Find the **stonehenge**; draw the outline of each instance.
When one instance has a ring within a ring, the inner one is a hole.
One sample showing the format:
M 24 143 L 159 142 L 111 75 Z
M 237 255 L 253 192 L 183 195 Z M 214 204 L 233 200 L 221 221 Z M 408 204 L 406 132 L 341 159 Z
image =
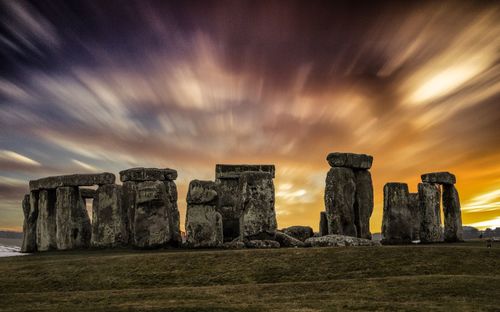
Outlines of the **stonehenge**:
M 463 235 L 460 204 L 458 192 L 455 187 L 456 177 L 448 172 L 435 172 L 421 175 L 422 183 L 418 183 L 418 193 L 408 193 L 408 186 L 403 183 L 387 183 L 384 187 L 384 211 L 382 228 L 383 244 L 407 243 L 411 241 L 419 241 L 423 243 L 450 242 L 458 242 L 463 240 Z M 441 201 L 444 215 L 444 234 L 441 226 Z
M 325 203 L 327 231 L 324 226 L 324 218 L 321 214 L 320 225 L 320 235 L 331 234 L 345 235 L 355 237 L 371 239 L 371 235 L 369 222 L 373 209 L 373 186 L 370 172 L 368 170 L 372 167 L 373 157 L 369 155 L 348 153 L 331 153 L 327 156 L 327 160 L 331 168 L 326 177 L 326 182 L 324 199 Z
M 119 172 L 121 184 L 115 184 L 115 175 L 111 173 L 77 174 L 47 177 L 29 181 L 29 194 L 23 195 L 22 210 L 24 214 L 22 252 L 28 253 L 40 251 L 127 247 L 146 249 L 178 247 L 195 248 L 255 248 L 349 246 L 373 246 L 369 224 L 374 204 L 372 179 L 370 170 L 374 158 L 370 155 L 346 153 L 330 153 L 326 159 L 331 167 L 326 177 L 324 198 L 325 210 L 320 212 L 319 232 L 315 234 L 310 226 L 292 226 L 278 230 L 275 208 L 274 165 L 216 164 L 214 181 L 191 180 L 186 198 L 185 236 L 181 235 L 176 180 L 178 171 L 168 168 L 131 168 Z M 402 244 L 418 241 L 425 243 L 461 241 L 463 237 L 460 202 L 454 175 L 446 171 L 423 174 L 416 193 L 410 193 L 406 183 L 387 183 L 384 188 L 382 231 L 382 244 Z M 441 227 L 441 201 L 443 206 L 444 232 Z M 90 217 L 87 209 L 88 199 L 92 208 Z

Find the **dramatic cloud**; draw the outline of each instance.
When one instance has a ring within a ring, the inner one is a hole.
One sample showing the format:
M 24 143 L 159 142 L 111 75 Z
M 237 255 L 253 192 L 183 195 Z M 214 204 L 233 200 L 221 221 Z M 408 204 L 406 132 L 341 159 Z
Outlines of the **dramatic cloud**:
M 500 68 L 499 64 L 500 28 L 500 10 L 494 4 L 445 2 L 417 3 L 338 4 L 320 1 L 304 2 L 207 1 L 174 3 L 157 1 L 33 2 L 2 0 L 0 4 L 0 205 L 0 228 L 20 228 L 22 221 L 21 200 L 28 179 L 64 173 L 110 171 L 114 173 L 133 166 L 171 167 L 177 169 L 181 215 L 185 212 L 185 190 L 191 179 L 213 179 L 215 163 L 273 163 L 277 166 L 276 185 L 276 207 L 280 226 L 308 224 L 317 228 L 323 204 L 324 181 L 328 167 L 325 157 L 331 150 L 369 153 L 375 156 L 373 174 L 376 206 L 371 224 L 375 233 L 380 229 L 382 210 L 382 187 L 388 181 L 404 181 L 415 192 L 420 173 L 447 170 L 457 174 L 465 224 L 488 224 L 495 221 L 500 213 L 497 190 L 500 183 Z M 24 181 L 24 188 L 10 180 Z

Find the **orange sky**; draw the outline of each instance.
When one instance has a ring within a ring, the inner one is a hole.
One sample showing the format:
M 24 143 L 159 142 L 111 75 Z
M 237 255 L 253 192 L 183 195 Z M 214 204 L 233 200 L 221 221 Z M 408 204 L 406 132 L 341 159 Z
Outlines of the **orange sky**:
M 20 205 L 28 180 L 50 175 L 107 171 L 114 172 L 137 166 L 174 168 L 178 170 L 179 208 L 184 223 L 186 186 L 193 179 L 214 179 L 215 163 L 268 163 L 276 165 L 276 209 L 280 227 L 302 224 L 318 229 L 319 212 L 324 209 L 323 198 L 325 179 L 329 167 L 325 159 L 328 152 L 339 151 L 372 154 L 374 158 L 372 173 L 375 195 L 375 208 L 371 221 L 372 232 L 380 232 L 383 185 L 388 182 L 406 182 L 414 193 L 422 173 L 447 170 L 455 174 L 461 200 L 463 223 L 481 228 L 500 226 L 500 69 L 499 65 L 500 11 L 494 4 L 445 2 L 407 4 L 381 3 L 368 5 L 291 2 L 287 5 L 277 2 L 234 3 L 206 2 L 176 4 L 139 1 L 117 7 L 104 3 L 89 6 L 84 2 L 77 4 L 55 1 L 51 7 L 22 1 L 2 2 L 2 32 L 0 78 L 0 229 L 22 229 L 22 211 Z

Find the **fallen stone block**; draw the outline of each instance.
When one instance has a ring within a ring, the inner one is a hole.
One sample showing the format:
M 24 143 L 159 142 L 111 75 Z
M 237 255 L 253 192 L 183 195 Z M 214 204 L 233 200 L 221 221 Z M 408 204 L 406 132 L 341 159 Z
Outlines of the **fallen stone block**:
M 249 241 L 245 241 L 245 246 L 248 248 L 263 249 L 276 248 L 280 248 L 280 243 L 276 241 L 272 240 L 247 240 Z
M 102 173 L 98 174 L 78 174 L 48 177 L 36 180 L 33 180 L 29 182 L 30 191 L 44 189 L 55 189 L 59 187 L 68 186 L 88 186 L 99 185 L 112 184 L 115 182 L 115 178 L 114 174 L 110 173 Z
M 290 226 L 292 227 L 282 228 L 281 232 L 287 235 L 299 240 L 303 242 L 304 241 L 308 238 L 313 236 L 314 234 L 313 230 L 311 227 L 307 226 Z
M 155 168 L 147 168 L 139 167 L 137 168 L 132 168 L 120 171 L 120 181 L 124 182 L 129 181 L 141 182 L 148 181 L 169 181 L 167 180 L 174 181 L 177 177 L 177 171 L 173 169 L 167 168 L 161 168 L 163 169 Z
M 330 234 L 325 236 L 308 238 L 305 242 L 305 247 L 336 247 L 357 246 L 379 246 L 380 243 L 371 240 L 349 236 L 341 235 Z
M 454 174 L 447 172 L 433 172 L 435 173 L 430 173 L 422 174 L 421 176 L 422 182 L 427 183 L 448 184 L 455 184 L 456 182 L 456 178 Z
M 305 246 L 304 242 L 298 239 L 280 231 L 276 231 L 275 234 L 275 240 L 279 243 L 281 247 L 303 247 Z
M 327 156 L 327 160 L 331 167 L 344 167 L 354 169 L 370 169 L 373 161 L 373 157 L 369 155 L 364 154 L 344 153 L 335 152 L 331 153 Z

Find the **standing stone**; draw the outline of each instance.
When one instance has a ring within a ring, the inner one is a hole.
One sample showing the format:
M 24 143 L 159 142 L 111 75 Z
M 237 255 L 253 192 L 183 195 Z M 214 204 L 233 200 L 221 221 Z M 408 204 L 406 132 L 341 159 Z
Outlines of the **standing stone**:
M 56 194 L 55 190 L 40 190 L 39 195 L 39 200 L 38 207 L 39 211 L 37 221 L 37 233 L 36 238 L 38 251 L 44 251 L 53 250 L 57 249 L 56 228 Z
M 164 181 L 167 196 L 166 198 L 167 202 L 167 206 L 170 210 L 169 215 L 169 228 L 171 233 L 170 244 L 173 246 L 178 246 L 182 243 L 182 239 L 180 229 L 180 216 L 177 203 L 178 196 L 177 189 L 175 182 L 171 180 L 167 180 L 169 181 Z
M 362 238 L 371 239 L 370 224 L 370 218 L 372 214 L 374 205 L 372 180 L 370 172 L 366 170 L 354 170 L 356 187 L 355 199 L 354 206 L 355 222 L 357 233 L 357 237 Z
M 99 186 L 97 190 L 96 197 L 93 202 L 92 240 L 92 247 L 114 247 L 126 245 L 128 241 L 127 212 L 121 203 L 122 195 L 122 189 L 121 185 L 110 184 Z
M 321 211 L 320 214 L 319 234 L 321 236 L 329 235 L 328 234 L 328 224 L 327 215 L 325 211 Z
M 56 231 L 57 243 L 57 248 L 60 250 L 65 250 L 81 248 L 88 248 L 90 244 L 91 234 L 91 224 L 86 209 L 84 201 L 77 187 L 60 187 L 56 189 L 56 221 L 57 227 Z
M 419 183 L 418 190 L 420 204 L 420 238 L 421 242 L 425 243 L 438 242 L 442 240 L 442 236 L 440 224 L 441 224 L 440 209 L 440 201 L 441 193 L 438 185 L 431 183 Z
M 215 183 L 211 181 L 206 181 L 194 180 L 190 182 L 187 197 L 186 231 L 186 244 L 191 247 L 196 248 L 201 248 L 220 247 L 223 243 L 223 233 L 222 216 L 216 210 L 218 198 L 217 187 Z
M 127 224 L 129 235 L 129 243 L 133 245 L 134 239 L 134 232 L 135 234 L 134 224 L 136 205 L 137 186 L 137 182 L 133 181 L 127 181 L 122 183 L 122 202 L 123 208 L 127 213 Z
M 23 199 L 22 206 L 24 215 L 23 236 L 23 241 L 21 251 L 25 253 L 33 252 L 37 250 L 36 241 L 36 226 L 38 214 L 38 192 L 31 192 L 31 194 L 26 194 Z
M 165 185 L 162 181 L 145 181 L 137 184 L 137 188 L 136 205 L 134 217 L 134 246 L 142 248 L 152 248 L 166 245 L 170 240 L 171 236 L 169 222 L 170 207 L 168 207 L 167 195 Z
M 447 242 L 452 242 L 463 241 L 463 234 L 461 214 L 461 210 L 459 196 L 457 190 L 454 185 L 450 184 L 443 184 L 443 199 L 444 223 L 444 240 Z
M 382 243 L 387 244 L 393 244 L 410 243 L 412 234 L 411 215 L 408 202 L 409 193 L 407 184 L 401 183 L 387 183 L 384 187 L 384 202 L 383 215 L 382 232 L 383 238 Z
M 356 185 L 355 180 L 355 176 L 353 170 L 349 168 L 339 167 L 332 167 L 327 174 L 325 192 L 325 205 L 328 222 L 328 233 L 352 236 L 357 237 L 357 232 L 355 222 L 354 206 Z
M 240 201 L 241 216 L 240 219 L 240 234 L 242 239 L 254 240 L 257 239 L 263 240 L 268 239 L 274 239 L 277 225 L 274 203 L 275 199 L 274 186 L 272 178 L 272 174 L 265 172 L 244 172 L 240 177 L 239 189 L 241 194 Z
M 408 201 L 411 214 L 412 234 L 412 241 L 420 240 L 420 204 L 419 197 L 418 193 L 410 193 L 409 196 L 409 201 Z

